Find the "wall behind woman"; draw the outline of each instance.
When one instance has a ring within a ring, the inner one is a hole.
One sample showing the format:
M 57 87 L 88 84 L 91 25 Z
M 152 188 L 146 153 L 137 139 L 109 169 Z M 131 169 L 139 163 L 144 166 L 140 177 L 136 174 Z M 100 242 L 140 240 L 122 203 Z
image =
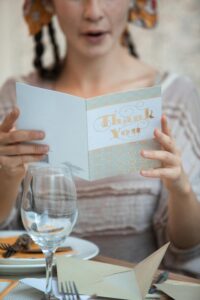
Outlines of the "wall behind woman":
M 159 8 L 159 23 L 156 29 L 152 30 L 145 30 L 135 27 L 131 27 L 132 34 L 140 57 L 145 61 L 163 70 L 167 70 L 185 74 L 189 76 L 193 79 L 200 90 L 200 74 L 199 70 L 200 64 L 200 0 L 180 0 L 176 1 L 172 0 L 158 0 Z M 33 45 L 32 38 L 28 36 L 28 33 L 22 17 L 22 6 L 23 0 L 0 0 L 0 85 L 10 76 L 20 74 L 25 74 L 32 69 L 31 63 L 32 61 Z M 61 34 L 59 32 L 59 40 L 62 46 L 62 53 L 64 53 L 64 42 Z M 50 60 L 50 51 L 46 56 L 46 61 Z
M 28 30 L 23 18 L 22 11 L 24 0 L 0 0 L 0 86 L 9 77 L 15 75 L 24 75 L 33 70 L 32 63 L 33 58 L 34 46 L 33 40 L 31 36 L 29 36 Z M 61 55 L 64 55 L 65 50 L 64 43 L 64 39 L 60 31 L 58 29 L 58 39 L 61 44 Z M 47 64 L 51 57 L 51 49 L 45 53 L 45 58 Z M 47 35 L 45 35 L 45 41 L 47 44 Z M 56 25 L 58 27 L 57 22 Z

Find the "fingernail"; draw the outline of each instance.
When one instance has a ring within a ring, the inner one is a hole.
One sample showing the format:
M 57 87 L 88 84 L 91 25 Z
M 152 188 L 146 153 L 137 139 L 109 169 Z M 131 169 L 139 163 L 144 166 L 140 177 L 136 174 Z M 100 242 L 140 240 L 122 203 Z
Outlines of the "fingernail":
M 42 147 L 41 145 L 41 150 L 42 150 L 46 152 L 49 150 L 49 146 L 47 145 L 43 145 Z
M 9 114 L 10 118 L 11 117 L 15 116 L 16 112 L 15 111 L 11 111 Z
M 13 114 L 14 116 L 18 114 L 19 113 L 19 109 L 16 107 L 14 107 L 10 113 L 11 117 Z
M 144 156 L 146 156 L 147 155 L 147 151 L 143 150 L 142 150 L 141 154 Z
M 141 175 L 146 175 L 147 173 L 147 171 L 145 170 L 141 170 L 140 174 L 141 172 Z
M 161 131 L 160 130 L 156 128 L 154 132 L 156 134 L 154 135 L 160 136 L 161 135 Z
M 41 131 L 39 133 L 39 137 L 42 138 L 44 138 L 45 137 L 45 133 Z

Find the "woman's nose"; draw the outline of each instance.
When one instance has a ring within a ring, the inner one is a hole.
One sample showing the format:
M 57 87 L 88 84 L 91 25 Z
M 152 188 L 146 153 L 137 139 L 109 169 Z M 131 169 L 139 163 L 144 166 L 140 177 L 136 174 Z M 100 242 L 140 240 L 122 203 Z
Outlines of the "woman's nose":
M 102 3 L 103 0 L 85 0 L 84 3 L 84 18 L 88 20 L 89 21 L 96 22 L 103 18 L 103 14 Z

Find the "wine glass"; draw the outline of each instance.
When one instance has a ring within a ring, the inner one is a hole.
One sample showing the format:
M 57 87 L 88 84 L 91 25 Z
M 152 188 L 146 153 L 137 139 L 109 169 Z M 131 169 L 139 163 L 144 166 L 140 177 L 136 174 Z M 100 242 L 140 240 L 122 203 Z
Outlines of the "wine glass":
M 52 166 L 48 164 L 41 164 L 43 165 L 29 166 L 24 181 L 21 211 L 22 220 L 25 228 L 31 237 L 40 247 L 45 256 L 46 264 L 46 286 L 45 299 L 53 299 L 52 286 L 52 272 L 53 256 L 56 250 L 65 240 L 72 230 L 77 218 L 77 198 L 75 185 L 70 170 L 67 166 Z

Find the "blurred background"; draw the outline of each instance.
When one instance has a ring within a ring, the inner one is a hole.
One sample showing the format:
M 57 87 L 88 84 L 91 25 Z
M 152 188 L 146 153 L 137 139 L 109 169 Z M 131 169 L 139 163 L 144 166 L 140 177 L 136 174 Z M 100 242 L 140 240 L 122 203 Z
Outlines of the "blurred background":
M 145 30 L 132 26 L 131 31 L 139 54 L 142 59 L 148 63 L 156 66 L 161 69 L 183 74 L 191 77 L 200 91 L 200 0 L 158 0 L 159 12 L 159 22 L 157 27 L 153 30 Z M 0 82 L 0 86 L 9 76 L 21 74 L 25 74 L 32 69 L 32 62 L 33 44 L 32 39 L 29 35 L 22 16 L 22 8 L 23 0 L 0 0 Z M 61 53 L 64 53 L 65 49 L 61 33 L 58 34 L 59 41 L 62 50 Z M 51 54 L 47 52 L 46 58 L 47 62 Z

